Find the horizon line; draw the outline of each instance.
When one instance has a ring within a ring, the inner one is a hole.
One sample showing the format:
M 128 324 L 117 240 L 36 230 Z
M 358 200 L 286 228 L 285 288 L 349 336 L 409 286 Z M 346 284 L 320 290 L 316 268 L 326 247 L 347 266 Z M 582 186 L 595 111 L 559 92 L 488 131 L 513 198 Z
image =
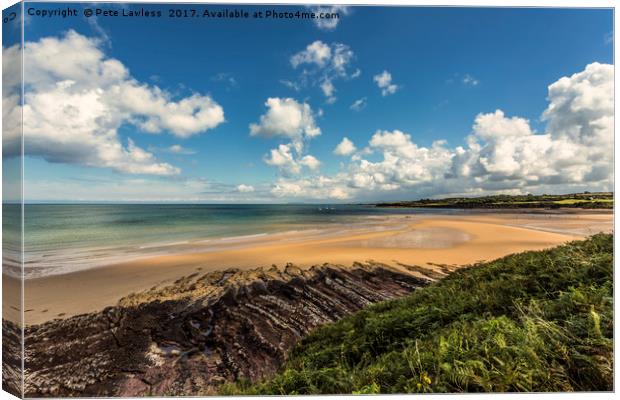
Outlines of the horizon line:
M 615 190 L 609 190 L 605 191 L 585 191 L 565 193 L 551 194 L 546 193 L 538 194 L 526 193 L 528 194 L 489 194 L 478 196 L 461 196 L 447 195 L 443 197 L 427 197 L 412 199 L 385 200 L 363 201 L 338 202 L 330 201 L 301 201 L 279 202 L 242 202 L 238 201 L 234 202 L 185 201 L 147 200 L 28 200 L 24 201 L 10 200 L 3 200 L 2 204 L 30 204 L 28 205 L 45 204 L 53 205 L 90 204 L 96 205 L 107 204 L 130 204 L 163 205 L 167 204 L 172 205 L 318 205 L 322 204 L 337 205 L 374 205 L 384 203 L 394 203 L 427 200 L 442 200 L 458 198 L 464 198 L 471 199 L 498 196 L 564 196 L 580 194 L 615 194 Z

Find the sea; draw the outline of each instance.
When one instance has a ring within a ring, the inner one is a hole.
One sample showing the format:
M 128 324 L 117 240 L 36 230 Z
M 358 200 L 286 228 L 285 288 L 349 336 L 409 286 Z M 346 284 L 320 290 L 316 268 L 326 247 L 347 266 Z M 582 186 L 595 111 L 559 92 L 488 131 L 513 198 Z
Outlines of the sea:
M 28 279 L 80 270 L 139 258 L 171 253 L 197 251 L 204 252 L 237 246 L 251 245 L 256 239 L 269 240 L 270 235 L 293 236 L 306 232 L 315 235 L 326 235 L 353 228 L 373 230 L 384 229 L 382 222 L 390 215 L 448 214 L 458 212 L 454 210 L 387 208 L 370 205 L 316 204 L 273 204 L 265 205 L 231 204 L 227 205 L 203 204 L 25 204 L 24 209 L 24 277 Z M 20 270 L 5 268 L 19 257 L 19 230 L 19 206 L 4 204 L 3 209 L 4 261 L 4 273 L 15 274 Z

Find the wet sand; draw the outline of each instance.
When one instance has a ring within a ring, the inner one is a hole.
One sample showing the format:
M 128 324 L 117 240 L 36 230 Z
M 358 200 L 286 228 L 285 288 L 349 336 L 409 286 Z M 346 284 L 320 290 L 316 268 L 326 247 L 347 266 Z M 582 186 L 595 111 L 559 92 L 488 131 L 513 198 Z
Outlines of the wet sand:
M 400 264 L 430 266 L 434 264 L 463 265 L 490 260 L 517 252 L 543 249 L 588 236 L 601 231 L 611 232 L 613 225 L 613 214 L 609 213 L 583 211 L 564 214 L 497 213 L 462 215 L 387 216 L 381 222 L 385 229 L 373 230 L 355 228 L 324 236 L 314 234 L 274 235 L 249 239 L 242 245 L 214 251 L 202 252 L 197 249 L 191 252 L 165 255 L 142 259 L 60 275 L 25 280 L 25 323 L 29 325 L 97 310 L 116 304 L 119 299 L 129 294 L 161 285 L 169 285 L 179 278 L 197 272 L 205 272 L 232 267 L 247 269 L 277 265 L 282 267 L 290 262 L 302 267 L 326 263 L 349 265 L 356 261 L 375 261 L 396 266 Z M 13 291 L 19 285 L 18 281 L 4 276 L 4 290 Z M 5 303 L 5 317 L 14 314 Z

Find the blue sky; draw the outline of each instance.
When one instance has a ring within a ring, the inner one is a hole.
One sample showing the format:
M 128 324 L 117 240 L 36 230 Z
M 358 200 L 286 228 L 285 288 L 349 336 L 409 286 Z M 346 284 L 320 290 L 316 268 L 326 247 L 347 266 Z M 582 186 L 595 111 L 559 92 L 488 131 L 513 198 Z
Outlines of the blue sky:
M 124 147 L 130 138 L 134 144 L 177 171 L 171 174 L 135 173 L 74 157 L 50 155 L 41 149 L 26 158 L 26 197 L 32 200 L 242 201 L 247 202 L 330 201 L 375 200 L 503 191 L 530 192 L 611 188 L 610 162 L 607 175 L 579 169 L 571 178 L 559 179 L 558 163 L 540 168 L 552 170 L 544 176 L 485 164 L 485 150 L 478 154 L 476 163 L 486 169 L 475 176 L 467 172 L 468 187 L 456 186 L 446 179 L 450 168 L 439 171 L 437 164 L 451 163 L 458 145 L 467 150 L 472 131 L 489 154 L 512 156 L 516 164 L 527 162 L 518 156 L 524 149 L 499 154 L 482 133 L 482 122 L 475 126 L 478 116 L 502 111 L 496 118 L 511 124 L 528 119 L 528 136 L 546 135 L 554 140 L 569 134 L 548 128 L 549 121 L 568 120 L 560 115 L 540 120 L 550 103 L 548 86 L 565 77 L 584 72 L 590 63 L 613 64 L 612 14 L 611 10 L 357 7 L 340 10 L 341 18 L 335 29 L 325 29 L 308 20 L 216 20 L 167 18 L 169 6 L 128 6 L 163 11 L 164 18 L 28 18 L 25 42 L 40 43 L 49 36 L 63 40 L 69 29 L 95 43 L 105 60 L 116 59 L 129 70 L 129 79 L 153 89 L 158 86 L 172 103 L 196 94 L 207 96 L 223 109 L 225 120 L 214 127 L 182 137 L 164 127 L 148 134 L 129 117 L 118 124 L 115 134 Z M 287 166 L 267 162 L 272 149 L 295 142 L 288 135 L 265 130 L 251 136 L 249 126 L 268 112 L 267 99 L 292 99 L 297 105 L 308 105 L 314 126 L 320 128 L 320 136 L 302 134 L 303 150 L 290 152 L 297 165 L 308 154 L 320 162 L 319 168 L 300 167 L 298 174 Z M 292 58 L 317 41 L 334 52 L 339 43 L 352 53 L 346 62 L 346 71 L 340 75 L 314 62 L 293 65 Z M 391 155 L 398 156 L 398 142 L 416 147 L 399 160 L 420 170 L 403 178 L 386 164 Z M 340 156 L 333 152 L 344 136 L 351 140 L 358 152 Z M 395 91 L 383 96 L 376 77 L 387 70 Z M 319 86 L 327 78 L 335 89 L 330 99 Z M 613 96 L 606 82 L 596 87 L 601 97 Z M 437 140 L 449 154 L 429 155 Z M 605 134 L 584 132 L 578 142 L 583 145 L 590 137 Z M 36 9 L 55 8 L 63 5 L 31 3 Z M 364 109 L 354 110 L 351 104 L 363 99 Z M 370 176 L 352 183 L 360 170 Z M 374 165 L 372 171 L 360 165 L 365 160 Z M 283 84 L 284 80 L 298 84 L 297 90 Z M 199 8 L 195 6 L 175 5 L 175 8 Z M 284 10 L 308 9 L 285 6 Z M 251 13 L 259 8 L 242 7 Z M 375 146 L 368 143 L 377 134 Z M 303 69 L 311 71 L 303 80 Z

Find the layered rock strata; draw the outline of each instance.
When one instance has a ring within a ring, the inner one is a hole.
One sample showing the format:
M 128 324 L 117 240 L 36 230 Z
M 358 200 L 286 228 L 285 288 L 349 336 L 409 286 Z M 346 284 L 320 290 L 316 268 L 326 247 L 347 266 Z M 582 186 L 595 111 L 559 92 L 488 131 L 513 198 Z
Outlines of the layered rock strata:
M 291 265 L 281 270 L 276 268 L 245 271 L 234 269 L 205 273 L 199 271 L 164 287 L 159 287 L 123 298 L 118 305 L 101 311 L 26 327 L 25 372 L 24 390 L 26 397 L 188 395 L 214 394 L 222 383 L 243 379 L 255 381 L 272 375 L 284 361 L 289 350 L 311 330 L 323 324 L 335 321 L 370 304 L 404 295 L 427 284 L 430 280 L 378 264 L 357 264 L 348 268 L 328 264 L 303 270 Z

